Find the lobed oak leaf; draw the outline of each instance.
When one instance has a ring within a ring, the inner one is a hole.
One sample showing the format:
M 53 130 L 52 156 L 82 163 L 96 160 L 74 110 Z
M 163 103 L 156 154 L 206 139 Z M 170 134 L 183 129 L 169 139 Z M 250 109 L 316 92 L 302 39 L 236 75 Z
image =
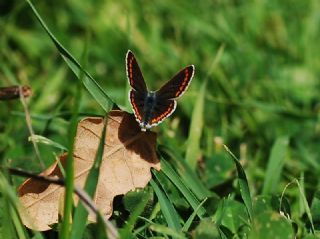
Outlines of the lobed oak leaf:
M 122 111 L 111 111 L 108 116 L 107 128 L 104 148 L 104 152 L 96 192 L 93 200 L 107 220 L 112 214 L 112 204 L 115 196 L 124 194 L 132 190 L 145 187 L 151 178 L 150 167 L 160 170 L 160 163 L 157 157 L 155 149 L 156 145 L 156 134 L 152 132 L 142 132 L 136 122 L 132 115 Z M 58 185 L 38 181 L 29 177 L 18 189 L 18 194 L 21 202 L 24 207 L 21 211 L 22 220 L 27 227 L 40 231 L 49 230 L 51 225 L 58 222 L 59 199 L 63 196 L 64 188 Z M 76 135 L 74 149 L 74 155 L 75 185 L 83 187 L 86 179 L 94 161 L 103 127 L 103 118 L 93 117 L 88 117 L 79 122 Z M 56 162 L 41 174 L 43 175 L 61 178 L 62 174 Z M 63 166 L 66 160 L 66 154 L 59 157 Z M 89 219 L 94 221 L 94 216 L 89 214 Z

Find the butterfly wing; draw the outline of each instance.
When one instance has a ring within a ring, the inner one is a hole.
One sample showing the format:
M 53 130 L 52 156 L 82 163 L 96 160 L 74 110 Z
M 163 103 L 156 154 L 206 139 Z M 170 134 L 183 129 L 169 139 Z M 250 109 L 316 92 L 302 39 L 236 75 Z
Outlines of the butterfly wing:
M 162 121 L 168 117 L 175 111 L 177 102 L 174 100 L 158 100 L 157 98 L 155 105 L 155 106 L 150 118 L 146 127 L 149 128 L 150 128 L 157 125 L 162 122 Z
M 147 87 L 143 77 L 142 73 L 135 57 L 133 53 L 129 50 L 127 53 L 126 58 L 126 70 L 127 76 L 129 83 L 132 88 L 129 92 L 129 100 L 133 109 L 134 114 L 136 119 L 140 125 L 142 124 L 144 116 L 144 112 L 143 111 L 145 102 L 145 98 L 147 94 Z
M 146 93 L 147 91 L 147 87 L 143 77 L 142 73 L 135 57 L 133 53 L 129 50 L 127 53 L 126 58 L 126 71 L 128 80 L 131 87 L 135 90 L 142 93 Z
M 191 81 L 194 74 L 195 69 L 193 65 L 191 65 L 183 69 L 178 73 L 169 81 L 156 92 L 157 98 L 160 100 L 171 99 L 175 99 L 183 95 L 183 94 L 187 89 Z
M 145 98 L 146 97 L 145 94 L 139 92 L 133 89 L 129 91 L 129 96 L 130 102 L 132 106 L 134 114 L 136 119 L 139 123 L 140 125 L 143 121 L 143 117 L 144 113 L 143 111 Z

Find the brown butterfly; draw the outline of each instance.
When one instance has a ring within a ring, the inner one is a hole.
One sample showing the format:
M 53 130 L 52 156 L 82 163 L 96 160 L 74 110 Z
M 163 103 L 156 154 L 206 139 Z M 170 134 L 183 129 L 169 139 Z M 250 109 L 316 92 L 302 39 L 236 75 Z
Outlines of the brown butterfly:
M 140 126 L 142 131 L 148 130 L 152 127 L 157 125 L 172 114 L 176 108 L 176 99 L 183 95 L 187 89 L 193 77 L 195 69 L 194 65 L 187 66 L 178 73 L 158 90 L 156 91 L 149 91 L 144 80 L 143 76 L 136 59 L 133 53 L 129 50 L 126 55 L 126 71 L 129 82 L 132 88 L 129 92 L 129 97 L 136 119 Z

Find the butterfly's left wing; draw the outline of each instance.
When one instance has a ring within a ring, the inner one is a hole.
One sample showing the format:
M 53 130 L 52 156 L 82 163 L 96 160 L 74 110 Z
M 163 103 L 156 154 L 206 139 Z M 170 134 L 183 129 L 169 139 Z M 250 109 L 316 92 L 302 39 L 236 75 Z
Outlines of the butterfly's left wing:
M 178 73 L 169 81 L 156 92 L 156 95 L 159 100 L 174 99 L 175 99 L 181 96 L 187 89 L 191 81 L 194 74 L 195 68 L 193 65 L 191 65 L 183 69 Z
M 143 117 L 144 113 L 143 110 L 144 106 L 145 94 L 143 94 L 139 92 L 132 89 L 132 90 L 129 91 L 129 96 L 130 102 L 132 106 L 135 117 L 139 123 L 140 125 L 143 121 Z
M 162 121 L 168 117 L 175 111 L 177 102 L 174 100 L 164 100 L 156 99 L 156 101 L 153 112 L 152 111 L 151 116 L 146 127 L 149 128 L 150 128 L 157 125 L 162 122 Z

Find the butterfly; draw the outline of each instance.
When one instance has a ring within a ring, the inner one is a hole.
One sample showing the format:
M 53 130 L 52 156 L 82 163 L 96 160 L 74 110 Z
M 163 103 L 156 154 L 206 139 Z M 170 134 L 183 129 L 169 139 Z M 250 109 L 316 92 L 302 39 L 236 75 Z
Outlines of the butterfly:
M 156 91 L 149 91 L 147 87 L 138 63 L 133 53 L 129 50 L 126 55 L 126 72 L 129 83 L 132 89 L 129 92 L 129 99 L 136 119 L 142 131 L 150 130 L 148 129 L 159 124 L 168 117 L 175 111 L 177 102 L 176 99 L 182 96 L 187 89 L 193 77 L 195 69 L 194 65 L 187 66 L 178 73 L 158 90 Z

